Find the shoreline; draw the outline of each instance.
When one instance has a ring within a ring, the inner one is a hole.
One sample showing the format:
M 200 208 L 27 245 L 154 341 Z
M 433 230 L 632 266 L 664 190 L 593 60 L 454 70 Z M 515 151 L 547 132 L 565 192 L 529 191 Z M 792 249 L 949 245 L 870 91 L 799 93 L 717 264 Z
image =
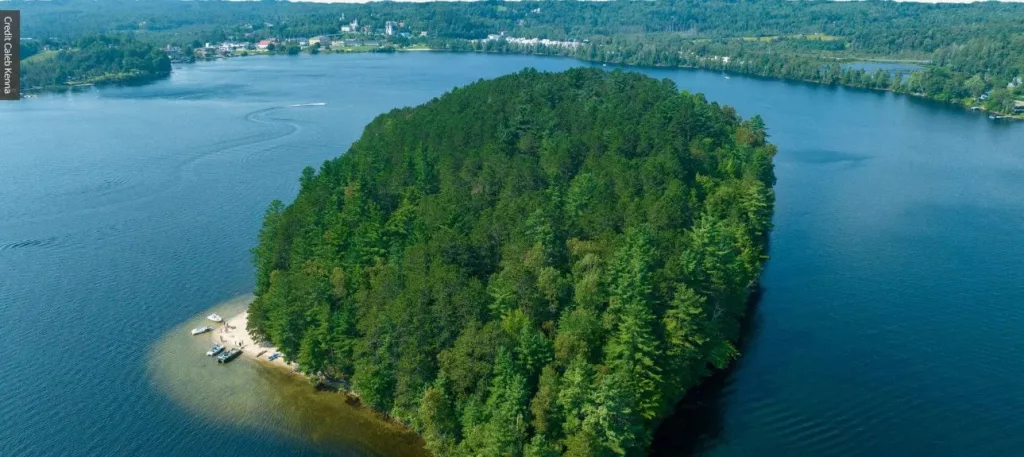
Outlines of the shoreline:
M 227 299 L 188 315 L 181 323 L 170 329 L 151 348 L 147 366 L 149 381 L 184 412 L 210 424 L 218 424 L 236 434 L 251 433 L 276 437 L 284 443 L 294 442 L 295 449 L 310 449 L 323 454 L 392 455 L 398 457 L 427 457 L 421 437 L 404 425 L 387 419 L 340 391 L 319 388 L 313 378 L 294 371 L 294 365 L 286 364 L 282 358 L 271 362 L 265 359 L 275 351 L 273 345 L 256 343 L 245 330 L 248 308 L 255 298 L 251 293 Z M 205 354 L 213 344 L 221 344 L 221 336 L 227 349 L 238 347 L 231 342 L 239 341 L 243 347 L 243 353 L 230 363 L 220 364 Z M 199 335 L 190 335 L 190 329 L 209 325 L 215 330 Z M 211 322 L 207 318 L 213 312 L 225 318 L 222 323 Z
M 243 349 L 239 358 L 244 358 L 270 366 L 274 366 L 308 378 L 309 377 L 297 370 L 297 364 L 293 362 L 286 362 L 283 354 L 274 360 L 268 360 L 269 355 L 280 352 L 278 348 L 265 341 L 257 342 L 247 332 L 248 307 L 252 302 L 252 298 L 245 301 L 245 308 L 239 313 L 229 317 L 222 316 L 223 320 L 221 323 L 215 323 L 210 339 L 211 344 L 221 344 L 225 347 L 225 351 L 236 348 Z
M 549 53 L 504 51 L 468 50 L 458 50 L 429 48 L 396 48 L 385 53 L 418 52 L 460 53 L 534 56 L 562 58 L 593 64 L 613 65 L 621 67 L 636 68 L 680 69 L 726 73 L 748 77 L 787 82 L 794 82 L 886 93 L 905 96 L 937 103 L 951 107 L 957 107 L 969 112 L 978 112 L 994 116 L 993 120 L 1001 120 L 1024 121 L 1024 115 L 1011 113 L 1005 114 L 989 110 L 983 107 L 950 100 L 940 100 L 924 94 L 901 92 L 888 88 L 877 88 L 839 83 L 833 84 L 807 79 L 762 75 L 725 68 L 718 68 L 689 65 L 640 65 L 620 63 L 612 61 Z M 41 95 L 49 93 L 63 93 L 89 87 L 104 87 L 121 84 L 130 85 L 143 85 L 151 83 L 170 75 L 166 75 L 134 81 L 112 81 L 89 83 L 85 85 L 63 86 L 35 89 L 24 91 L 24 95 Z M 273 57 L 287 55 L 282 53 L 264 52 L 255 52 L 250 54 L 198 59 L 192 62 L 176 62 L 175 65 L 188 65 L 197 63 L 257 56 Z M 304 52 L 308 55 L 357 54 L 365 54 L 382 53 L 376 50 L 345 50 L 320 52 L 315 54 Z M 851 60 L 873 62 L 916 62 L 911 60 L 875 58 L 851 59 Z

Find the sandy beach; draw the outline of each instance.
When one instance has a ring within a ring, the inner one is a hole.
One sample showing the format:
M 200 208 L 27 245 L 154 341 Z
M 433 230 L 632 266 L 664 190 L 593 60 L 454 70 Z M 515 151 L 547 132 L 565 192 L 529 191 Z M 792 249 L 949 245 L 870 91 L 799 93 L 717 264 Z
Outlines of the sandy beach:
M 241 357 L 256 360 L 263 364 L 278 366 L 285 369 L 294 370 L 295 364 L 286 363 L 283 356 L 271 361 L 267 358 L 275 353 L 279 352 L 277 348 L 266 342 L 257 343 L 247 332 L 247 318 L 248 314 L 247 310 L 233 316 L 225 318 L 223 322 L 214 326 L 211 339 L 214 344 L 223 344 L 227 350 L 240 347 L 243 351 Z

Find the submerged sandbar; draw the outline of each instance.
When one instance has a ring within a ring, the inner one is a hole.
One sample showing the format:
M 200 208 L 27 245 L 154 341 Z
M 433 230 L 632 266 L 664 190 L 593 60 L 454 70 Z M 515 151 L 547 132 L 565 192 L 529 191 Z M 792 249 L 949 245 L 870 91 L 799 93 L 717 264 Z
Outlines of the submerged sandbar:
M 255 433 L 272 435 L 294 442 L 297 450 L 308 449 L 327 454 L 397 456 L 419 457 L 428 455 L 419 436 L 402 426 L 383 420 L 370 410 L 349 404 L 342 393 L 317 391 L 312 383 L 281 358 L 269 363 L 265 358 L 277 350 L 271 346 L 263 347 L 254 342 L 245 329 L 246 310 L 253 297 L 246 295 L 223 302 L 198 314 L 167 332 L 149 351 L 149 373 L 154 385 L 194 416 L 216 426 L 240 427 Z M 242 345 L 243 355 L 231 363 L 219 364 L 205 353 L 222 337 L 228 350 L 236 340 Z M 223 316 L 229 329 L 222 333 L 221 326 L 207 320 L 206 316 L 215 313 Z M 213 326 L 213 332 L 192 337 L 190 329 L 202 326 Z M 256 354 L 266 351 L 257 361 Z

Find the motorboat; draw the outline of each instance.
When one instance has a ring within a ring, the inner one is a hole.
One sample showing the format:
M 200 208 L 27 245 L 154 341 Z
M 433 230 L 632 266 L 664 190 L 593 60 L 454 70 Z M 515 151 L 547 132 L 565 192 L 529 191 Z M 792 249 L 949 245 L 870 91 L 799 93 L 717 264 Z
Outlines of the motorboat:
M 239 356 L 242 352 L 242 349 L 234 348 L 227 352 L 223 353 L 217 357 L 217 363 L 227 363 L 233 360 Z
M 208 316 L 206 318 L 210 320 L 218 323 L 223 322 L 223 318 L 217 314 L 216 313 Z
M 208 356 L 214 356 L 219 354 L 224 351 L 225 347 L 223 345 L 217 344 L 216 344 L 205 354 Z
M 202 327 L 198 327 L 191 330 L 191 334 L 193 335 L 197 335 L 212 331 L 213 329 L 212 327 L 208 326 L 204 326 Z

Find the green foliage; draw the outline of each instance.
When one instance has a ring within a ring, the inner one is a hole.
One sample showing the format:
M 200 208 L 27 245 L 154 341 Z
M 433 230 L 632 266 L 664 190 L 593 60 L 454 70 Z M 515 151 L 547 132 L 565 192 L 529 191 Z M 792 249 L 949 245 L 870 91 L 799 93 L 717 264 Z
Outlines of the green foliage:
M 949 102 L 975 104 L 980 96 L 1024 74 L 1024 5 L 1000 2 L 979 2 L 970 5 L 872 1 L 868 2 L 679 0 L 648 2 L 466 2 L 419 4 L 391 2 L 364 4 L 320 4 L 300 2 L 204 2 L 108 0 L 100 10 L 86 0 L 66 0 L 22 4 L 25 36 L 68 43 L 89 35 L 120 34 L 162 46 L 173 42 L 187 51 L 205 42 L 254 41 L 267 38 L 289 40 L 338 33 L 340 25 L 354 19 L 380 33 L 387 21 L 400 21 L 415 37 L 389 36 L 384 46 L 366 47 L 364 51 L 393 52 L 399 47 L 414 45 L 446 50 L 565 55 L 591 61 L 650 66 L 684 66 L 907 93 Z M 907 79 L 897 72 L 869 71 L 848 63 L 866 60 L 909 60 L 926 66 Z M 524 145 L 543 148 L 540 158 L 546 173 L 564 173 L 561 149 L 545 150 L 562 140 L 552 136 L 546 145 L 527 135 Z M 484 39 L 500 32 L 516 38 L 536 38 L 578 42 L 571 46 Z M 46 71 L 43 86 L 69 75 Z M 1006 112 L 1012 103 L 985 103 L 986 108 Z M 277 46 L 279 52 L 297 52 L 289 46 Z M 37 50 L 28 46 L 25 58 Z
M 153 45 L 128 38 L 112 36 L 94 36 L 80 39 L 69 48 L 60 50 L 53 57 L 41 59 L 33 59 L 23 62 L 21 73 L 21 85 L 26 90 L 48 89 L 79 84 L 101 84 L 117 82 L 136 82 L 145 81 L 168 75 L 171 70 L 170 60 L 164 52 Z
M 435 455 L 472 456 L 634 455 L 647 448 L 653 427 L 706 372 L 708 364 L 722 365 L 736 355 L 731 342 L 764 258 L 773 202 L 772 155 L 760 118 L 743 121 L 733 111 L 676 89 L 673 84 L 632 73 L 579 69 L 553 74 L 532 70 L 459 88 L 419 107 L 394 110 L 375 119 L 345 155 L 302 173 L 300 193 L 292 205 L 270 204 L 254 255 L 258 296 L 250 308 L 249 331 L 271 341 L 308 373 L 348 378 L 364 403 L 418 429 Z

